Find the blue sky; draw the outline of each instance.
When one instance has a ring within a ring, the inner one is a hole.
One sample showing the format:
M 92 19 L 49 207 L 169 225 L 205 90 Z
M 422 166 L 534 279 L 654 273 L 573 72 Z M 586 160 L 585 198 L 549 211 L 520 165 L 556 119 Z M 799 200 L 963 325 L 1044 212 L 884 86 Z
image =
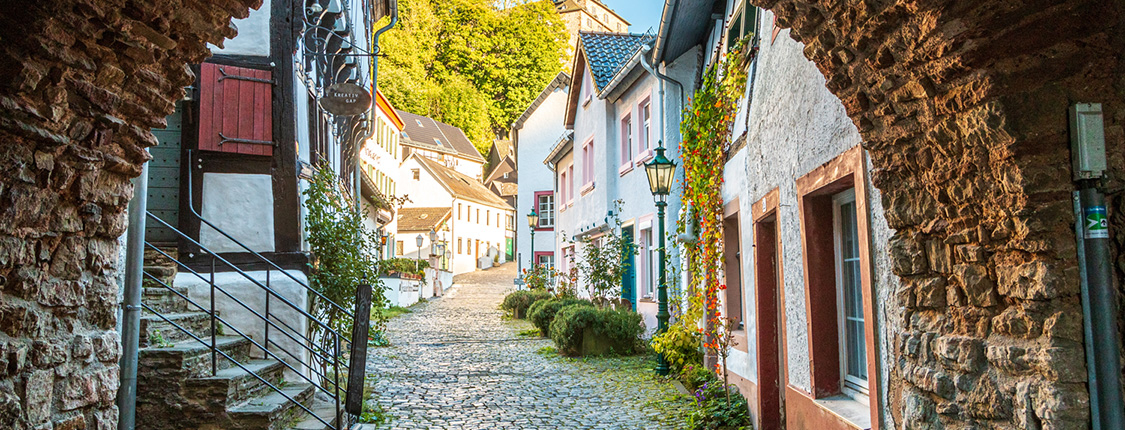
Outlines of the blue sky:
M 642 33 L 646 31 L 651 27 L 655 33 L 658 29 L 664 2 L 659 0 L 600 0 L 606 5 L 628 21 L 631 24 L 630 31 L 636 33 Z

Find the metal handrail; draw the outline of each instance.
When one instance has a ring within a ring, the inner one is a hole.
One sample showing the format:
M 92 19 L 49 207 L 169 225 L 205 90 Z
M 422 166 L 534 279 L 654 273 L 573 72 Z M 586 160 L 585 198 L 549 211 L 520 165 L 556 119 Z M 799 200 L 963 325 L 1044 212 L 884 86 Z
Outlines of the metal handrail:
M 177 324 L 142 302 L 141 306 L 150 312 L 158 316 L 169 324 L 187 334 L 195 340 L 211 348 L 212 352 L 220 354 L 229 361 L 273 390 L 290 402 L 294 404 L 323 424 L 337 430 L 337 426 L 327 422 L 321 418 L 315 413 L 285 393 L 279 388 L 247 368 L 232 357 L 196 336 L 188 330 Z M 283 360 L 277 359 L 282 364 L 288 366 Z M 243 337 L 253 343 L 253 340 L 243 335 Z M 212 332 L 212 341 L 215 336 Z M 337 414 L 337 422 L 340 418 Z M 315 386 L 317 384 L 311 383 Z
M 335 330 L 295 304 L 283 296 L 279 295 L 270 288 L 262 284 L 257 280 L 250 276 L 235 265 L 224 258 L 216 254 L 195 240 L 189 237 L 176 229 L 150 212 L 148 212 L 148 216 L 156 220 L 194 245 L 199 247 L 202 251 L 210 255 L 215 259 L 221 262 L 235 271 L 251 282 L 282 300 L 286 304 L 303 315 L 315 321 L 322 327 L 328 330 L 335 332 Z M 192 269 L 178 260 L 174 260 L 180 265 L 191 271 L 202 279 L 207 280 Z M 325 300 L 338 308 L 341 308 L 337 304 L 329 299 L 320 295 Z M 350 313 L 345 314 L 353 318 L 355 317 Z M 311 291 L 316 291 L 306 286 Z M 168 255 L 160 251 L 164 256 Z
M 208 312 L 206 308 L 177 291 L 172 287 L 158 278 L 146 272 L 144 275 L 175 294 L 200 310 L 204 312 Z M 292 340 L 301 344 L 301 346 L 318 357 L 326 361 L 332 360 L 331 358 L 321 354 L 316 351 L 303 343 L 316 343 L 306 336 L 300 335 L 301 339 L 294 338 L 292 334 L 287 331 L 282 331 Z M 228 297 L 241 305 L 260 319 L 265 319 L 265 317 L 247 306 L 239 300 L 234 298 L 224 290 L 216 285 L 215 288 L 222 292 Z M 301 360 L 290 352 L 286 350 L 285 352 L 295 359 Z M 343 335 L 333 334 L 334 338 L 338 339 Z M 270 324 L 274 324 L 274 328 L 279 328 L 271 321 L 265 321 Z M 296 333 L 290 326 L 286 325 L 288 329 Z M 267 353 L 266 348 L 258 347 Z M 280 346 L 276 341 L 271 343 Z M 219 321 L 226 323 L 220 317 Z M 264 342 L 269 343 L 268 337 Z M 337 357 L 336 361 L 340 361 Z
M 267 385 L 327 426 L 336 430 L 343 419 L 340 372 L 340 367 L 345 365 L 345 360 L 340 354 L 341 342 L 351 346 L 351 340 L 287 298 L 279 294 L 269 286 L 267 268 L 267 281 L 265 285 L 226 259 L 222 257 L 148 211 L 147 216 L 207 254 L 212 255 L 210 276 L 205 276 L 153 244 L 145 241 L 146 246 L 206 283 L 210 289 L 210 309 L 181 293 L 167 283 L 149 273 L 143 273 L 146 277 L 208 315 L 211 320 L 211 344 L 146 305 L 144 307 L 165 321 L 211 349 L 211 375 L 217 374 L 217 359 L 220 355 L 251 374 L 245 367 L 217 347 L 217 323 L 221 323 L 230 328 L 242 338 L 247 340 L 267 357 L 277 360 L 284 366 L 317 389 L 328 394 L 335 404 L 335 425 L 329 423 L 266 381 Z M 266 311 L 264 315 L 249 306 L 218 285 L 214 277 L 216 262 L 221 262 L 266 293 Z M 216 290 L 265 323 L 267 337 L 260 343 L 219 316 L 215 309 Z M 269 307 L 270 296 L 276 297 L 303 318 L 314 321 L 316 326 L 325 329 L 320 340 L 332 342 L 333 352 L 284 321 L 274 319 Z M 300 358 L 286 348 L 281 348 L 286 354 L 332 388 L 320 384 L 287 362 L 279 355 L 269 349 L 270 344 L 281 346 L 276 341 L 268 338 L 269 327 L 282 331 L 284 335 L 310 353 L 319 364 Z M 255 253 L 261 259 L 279 270 L 310 291 L 315 291 L 272 262 Z M 317 368 L 331 366 L 333 371 L 331 377 Z M 323 299 L 337 308 L 343 310 L 339 305 L 318 293 Z M 226 233 L 212 226 L 217 231 L 229 237 Z
M 308 285 L 257 252 L 251 249 L 206 219 L 194 208 L 193 189 L 193 169 L 189 167 L 187 180 L 188 182 L 188 207 L 193 216 L 240 247 L 244 250 L 275 269 L 282 272 L 286 276 L 320 298 L 326 301 L 349 317 L 354 318 L 351 312 L 332 301 Z M 214 256 L 215 254 L 200 244 L 181 232 L 180 232 L 163 221 L 149 213 L 149 216 L 158 219 L 160 223 L 173 230 L 182 237 L 186 238 L 201 249 Z M 192 159 L 193 150 L 188 150 L 188 159 Z

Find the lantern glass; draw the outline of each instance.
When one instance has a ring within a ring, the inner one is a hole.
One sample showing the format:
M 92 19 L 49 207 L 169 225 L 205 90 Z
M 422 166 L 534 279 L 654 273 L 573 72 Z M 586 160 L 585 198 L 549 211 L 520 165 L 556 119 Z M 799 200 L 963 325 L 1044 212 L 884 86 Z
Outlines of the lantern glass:
M 423 235 L 420 234 L 416 236 L 416 244 L 418 248 L 421 248 L 425 239 L 424 239 Z
M 538 227 L 538 223 L 539 217 L 537 213 L 533 209 L 527 216 L 528 223 L 529 227 L 533 229 Z
M 429 238 L 431 243 L 435 243 L 437 240 L 437 233 L 432 227 L 429 233 Z
M 650 190 L 653 195 L 661 198 L 665 197 L 670 193 L 674 180 L 674 176 L 676 168 L 676 164 L 664 156 L 665 148 L 657 148 L 655 157 L 649 162 L 645 164 L 646 173 L 649 182 Z

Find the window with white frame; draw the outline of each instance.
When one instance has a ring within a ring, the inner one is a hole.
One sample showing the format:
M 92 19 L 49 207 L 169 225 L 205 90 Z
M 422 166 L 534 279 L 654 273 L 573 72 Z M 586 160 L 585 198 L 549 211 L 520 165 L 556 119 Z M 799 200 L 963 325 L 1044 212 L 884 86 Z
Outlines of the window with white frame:
M 631 160 L 633 141 L 632 119 L 631 114 L 627 114 L 622 120 L 621 122 L 620 161 L 622 165 L 629 165 Z
M 569 204 L 573 202 L 574 192 L 573 194 L 574 186 L 574 168 L 573 163 L 567 167 L 567 173 L 568 180 L 567 187 L 567 203 Z
M 644 298 L 654 298 L 655 283 L 654 278 L 655 270 L 653 266 L 655 259 L 651 228 L 641 229 L 638 238 L 638 281 L 641 286 L 641 296 Z
M 844 394 L 866 396 L 868 389 L 867 358 L 861 272 L 855 193 L 853 188 L 833 196 L 833 212 L 835 252 L 836 263 L 837 303 L 839 316 L 841 365 L 842 385 Z
M 645 100 L 640 108 L 641 124 L 640 140 L 638 148 L 638 152 L 643 152 L 651 147 L 651 103 L 649 100 Z
M 554 268 L 554 256 L 550 254 L 537 254 L 536 257 L 536 263 L 541 266 L 544 266 L 550 268 Z
M 554 225 L 554 211 L 555 207 L 554 196 L 549 193 L 545 193 L 536 195 L 537 201 L 537 208 L 536 210 L 539 216 L 538 221 L 538 228 L 552 228 Z
M 594 152 L 594 147 L 592 139 L 583 147 L 583 162 L 582 175 L 583 173 L 582 182 L 584 188 L 592 185 L 595 177 Z

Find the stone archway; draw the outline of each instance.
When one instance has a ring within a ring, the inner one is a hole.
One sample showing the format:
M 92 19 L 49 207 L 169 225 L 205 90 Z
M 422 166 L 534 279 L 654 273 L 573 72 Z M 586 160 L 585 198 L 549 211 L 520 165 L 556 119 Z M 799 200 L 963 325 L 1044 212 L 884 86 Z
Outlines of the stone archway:
M 229 21 L 246 16 L 250 7 L 258 8 L 262 0 L 59 0 L 39 1 L 23 0 L 8 5 L 0 16 L 0 162 L 0 275 L 0 427 L 22 429 L 54 424 L 54 428 L 116 429 L 119 343 L 117 331 L 117 239 L 126 229 L 125 207 L 132 194 L 130 179 L 140 174 L 140 166 L 150 158 L 144 150 L 158 143 L 148 129 L 160 128 L 194 78 L 186 64 L 200 62 L 211 54 L 206 43 L 219 44 L 236 33 Z
M 1105 112 L 1110 204 L 1118 212 L 1111 221 L 1119 251 L 1125 241 L 1125 205 L 1121 190 L 1125 189 L 1125 6 L 1115 0 L 1027 1 L 831 1 L 751 0 L 775 13 L 779 26 L 791 28 L 791 36 L 806 45 L 805 56 L 814 61 L 860 131 L 875 169 L 873 181 L 880 188 L 889 225 L 898 231 L 891 243 L 893 267 L 904 283 L 887 321 L 896 338 L 887 340 L 898 363 L 889 372 L 889 412 L 899 425 L 919 429 L 923 422 L 1027 428 L 1087 428 L 1089 415 L 1071 194 L 1067 107 L 1074 102 L 1100 102 Z M 1116 251 L 1119 278 L 1125 261 Z

